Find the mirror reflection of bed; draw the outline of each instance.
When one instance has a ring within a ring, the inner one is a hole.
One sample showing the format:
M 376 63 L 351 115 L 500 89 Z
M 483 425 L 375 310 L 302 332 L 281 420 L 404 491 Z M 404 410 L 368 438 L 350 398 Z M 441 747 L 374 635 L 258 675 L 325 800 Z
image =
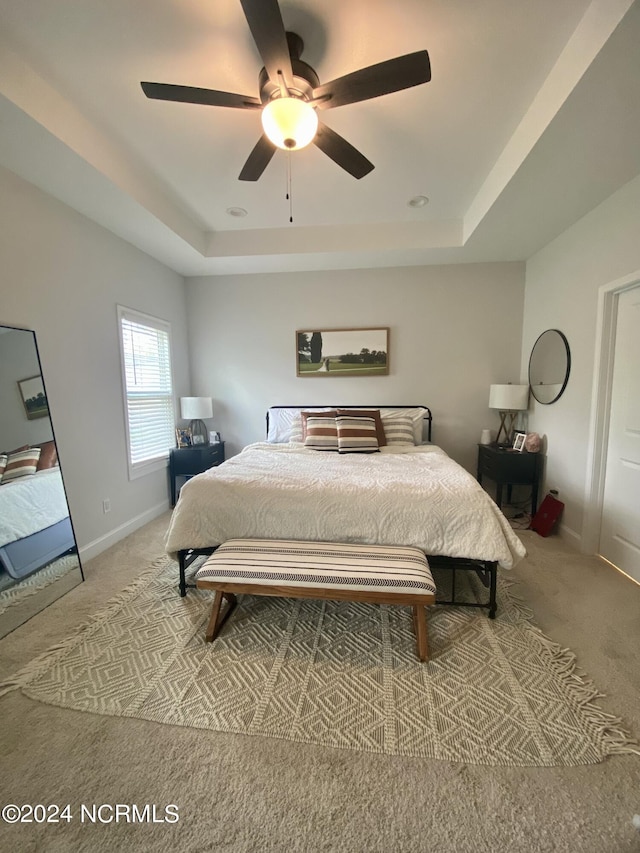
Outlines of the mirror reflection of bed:
M 81 582 L 83 578 L 55 442 L 35 335 L 32 331 L 0 325 L 0 636 L 6 635 Z

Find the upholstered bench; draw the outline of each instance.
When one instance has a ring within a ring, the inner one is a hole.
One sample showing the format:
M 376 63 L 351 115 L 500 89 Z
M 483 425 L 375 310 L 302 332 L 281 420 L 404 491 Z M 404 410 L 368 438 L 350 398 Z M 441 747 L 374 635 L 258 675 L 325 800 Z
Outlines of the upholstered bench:
M 428 648 L 425 606 L 434 604 L 436 588 L 425 556 L 418 548 L 283 540 L 235 539 L 224 543 L 209 557 L 196 573 L 197 588 L 216 590 L 211 616 L 206 631 L 206 639 L 209 643 L 215 638 L 236 604 L 236 594 L 246 594 L 304 598 L 349 600 L 370 603 L 407 605 L 412 607 L 418 657 L 423 661 L 428 659 Z

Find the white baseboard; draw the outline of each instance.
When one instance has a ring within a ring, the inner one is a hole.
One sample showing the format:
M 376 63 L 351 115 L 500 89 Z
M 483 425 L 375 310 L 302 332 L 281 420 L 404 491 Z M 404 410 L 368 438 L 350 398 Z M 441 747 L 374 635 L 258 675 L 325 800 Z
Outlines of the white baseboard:
M 146 511 L 127 522 L 117 527 L 108 533 L 79 548 L 79 553 L 81 561 L 87 561 L 98 555 L 116 543 L 151 521 L 169 510 L 169 501 L 167 500 Z
M 577 532 L 563 524 L 560 524 L 558 531 L 561 538 L 567 541 L 570 545 L 578 550 L 582 551 L 582 537 Z

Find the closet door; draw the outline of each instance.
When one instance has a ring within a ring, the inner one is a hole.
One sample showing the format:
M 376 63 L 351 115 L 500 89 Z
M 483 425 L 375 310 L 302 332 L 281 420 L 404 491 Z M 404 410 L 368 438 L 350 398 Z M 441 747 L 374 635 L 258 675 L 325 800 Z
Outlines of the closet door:
M 603 510 L 599 554 L 640 583 L 640 285 L 619 294 L 612 385 Z

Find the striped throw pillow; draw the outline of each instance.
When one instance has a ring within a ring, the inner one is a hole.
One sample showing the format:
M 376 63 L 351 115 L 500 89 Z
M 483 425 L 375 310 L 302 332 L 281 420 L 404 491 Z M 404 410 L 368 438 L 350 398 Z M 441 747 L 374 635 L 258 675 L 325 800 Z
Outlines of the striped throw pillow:
M 373 418 L 375 422 L 377 438 L 379 447 L 386 446 L 386 439 L 380 411 L 376 410 L 350 409 L 340 409 L 339 407 L 337 414 L 340 416 L 364 417 Z
M 292 443 L 302 443 L 304 439 L 302 418 L 300 413 L 296 413 L 291 420 L 291 424 L 289 440 Z
M 324 413 L 308 414 L 305 419 L 303 412 L 303 421 L 306 425 L 306 436 L 304 440 L 304 446 L 312 449 L 319 450 L 338 451 L 338 438 L 336 418 L 327 416 L 328 413 Z
M 335 419 L 338 413 L 335 409 L 331 409 L 325 408 L 326 409 L 310 410 L 308 411 L 304 410 L 301 412 L 302 430 L 302 440 L 305 441 L 307 434 L 307 422 L 309 418 L 326 418 Z
M 391 446 L 396 445 L 414 445 L 414 436 L 413 423 L 410 416 L 399 416 L 387 418 L 383 416 L 382 421 L 385 433 L 387 445 Z
M 39 447 L 9 454 L 5 470 L 2 476 L 2 483 L 4 484 L 20 477 L 35 474 L 41 451 Z
M 0 454 L 0 481 L 1 483 L 3 477 L 4 471 L 6 467 L 8 458 L 6 454 Z
M 341 415 L 336 418 L 337 424 L 338 447 L 339 453 L 370 453 L 379 451 L 379 448 L 375 418 L 358 415 Z

